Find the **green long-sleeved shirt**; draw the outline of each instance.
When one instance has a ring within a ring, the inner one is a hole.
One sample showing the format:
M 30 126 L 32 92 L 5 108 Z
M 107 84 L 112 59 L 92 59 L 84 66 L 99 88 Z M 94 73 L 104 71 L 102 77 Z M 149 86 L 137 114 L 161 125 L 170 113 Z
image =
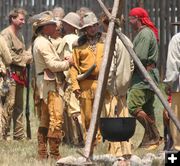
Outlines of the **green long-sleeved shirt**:
M 156 38 L 153 32 L 150 28 L 146 27 L 144 27 L 136 36 L 133 42 L 134 48 L 134 50 L 136 54 L 142 63 L 145 67 L 151 64 L 155 64 L 157 63 L 158 55 L 158 47 Z M 136 67 L 132 77 L 132 81 L 131 88 L 144 89 L 150 89 L 150 87 L 149 83 L 145 80 L 143 76 L 138 69 L 138 67 Z M 152 78 L 157 84 L 159 80 L 159 73 L 157 68 L 155 68 L 149 71 L 148 72 Z

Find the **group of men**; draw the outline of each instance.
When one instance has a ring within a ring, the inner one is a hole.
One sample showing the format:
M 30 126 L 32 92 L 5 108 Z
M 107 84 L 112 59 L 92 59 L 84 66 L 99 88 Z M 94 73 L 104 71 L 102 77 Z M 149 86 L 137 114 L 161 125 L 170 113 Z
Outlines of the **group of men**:
M 102 61 L 107 29 L 109 24 L 109 19 L 103 13 L 99 21 L 95 14 L 88 8 L 82 8 L 74 12 L 70 12 L 65 15 L 63 9 L 59 7 L 51 11 L 45 11 L 35 15 L 29 19 L 32 24 L 33 34 L 31 46 L 31 52 L 26 50 L 22 36 L 19 31 L 25 22 L 25 18 L 26 12 L 22 9 L 14 9 L 9 15 L 9 26 L 1 32 L 0 38 L 3 42 L 0 43 L 1 66 L 1 103 L 0 116 L 1 120 L 0 127 L 0 136 L 7 141 L 9 135 L 11 119 L 13 119 L 13 140 L 21 140 L 25 139 L 23 125 L 23 91 L 26 84 L 26 65 L 31 63 L 34 67 L 34 78 L 35 82 L 33 87 L 35 108 L 38 112 L 39 124 L 37 135 L 38 145 L 38 159 L 47 159 L 49 156 L 57 160 L 61 157 L 59 150 L 59 146 L 62 141 L 66 141 L 75 145 L 83 145 L 86 138 L 86 134 L 89 128 L 92 112 L 92 108 L 98 82 L 98 77 Z M 161 144 L 163 140 L 156 126 L 153 103 L 155 99 L 155 94 L 149 84 L 144 78 L 136 65 L 134 65 L 129 53 L 119 38 L 117 37 L 108 81 L 102 114 L 104 116 L 128 116 L 128 112 L 133 116 L 141 123 L 145 130 L 144 135 L 139 147 L 149 149 L 155 148 Z M 158 85 L 159 79 L 157 67 L 158 53 L 158 31 L 150 19 L 145 9 L 141 8 L 133 8 L 129 13 L 129 20 L 133 30 L 137 33 L 133 43 L 125 36 L 129 44 L 133 49 L 150 75 Z M 126 141 L 118 143 L 109 142 L 109 152 L 116 156 L 131 155 L 131 143 Z M 101 140 L 99 129 L 94 142 L 95 147 Z M 8 89 L 5 93 L 5 83 L 7 84 Z M 173 81 L 178 78 L 173 77 Z M 177 73 L 180 72 L 178 67 Z M 169 69 L 167 67 L 167 74 Z

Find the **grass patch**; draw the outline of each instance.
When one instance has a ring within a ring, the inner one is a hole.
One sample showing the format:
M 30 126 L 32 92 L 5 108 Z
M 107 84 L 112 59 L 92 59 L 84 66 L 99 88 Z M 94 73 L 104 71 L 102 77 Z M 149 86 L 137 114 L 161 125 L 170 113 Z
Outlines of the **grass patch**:
M 37 134 L 38 122 L 37 118 L 33 112 L 33 108 L 31 108 L 31 114 L 30 118 L 31 122 L 32 138 L 31 140 L 27 140 L 21 141 L 20 142 L 11 140 L 12 141 L 0 141 L 0 166 L 46 166 L 55 165 L 55 161 L 51 160 L 46 161 L 42 162 L 37 160 Z M 136 130 L 134 135 L 131 140 L 131 141 L 133 145 L 133 154 L 137 155 L 141 157 L 147 153 L 150 152 L 155 154 L 162 150 L 163 148 L 163 144 L 160 145 L 157 150 L 149 151 L 147 152 L 142 149 L 137 149 L 137 148 L 139 144 L 142 139 L 144 131 L 143 127 L 137 122 Z M 155 110 L 157 126 L 161 134 L 162 137 L 163 135 L 163 130 L 162 113 L 163 107 L 161 103 L 157 97 L 155 103 L 155 106 L 156 110 Z M 62 157 L 65 157 L 71 155 L 78 156 L 80 155 L 75 152 L 78 150 L 82 151 L 83 153 L 83 149 L 79 149 L 75 147 L 67 145 L 60 145 L 60 150 Z M 101 144 L 96 147 L 94 153 L 97 154 L 103 154 L 107 153 L 107 142 Z M 32 99 L 31 102 L 32 104 Z

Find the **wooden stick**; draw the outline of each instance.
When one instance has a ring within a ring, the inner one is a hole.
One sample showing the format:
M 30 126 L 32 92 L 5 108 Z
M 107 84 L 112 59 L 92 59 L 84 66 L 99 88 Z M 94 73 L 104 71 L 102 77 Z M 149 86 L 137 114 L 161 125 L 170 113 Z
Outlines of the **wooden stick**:
M 143 65 L 132 48 L 133 47 L 130 47 L 127 40 L 119 29 L 118 24 L 116 28 L 116 33 L 126 48 L 132 58 L 144 77 L 148 82 L 156 94 L 159 98 L 161 102 L 167 111 L 168 111 L 169 115 L 169 116 L 172 120 L 175 125 L 180 132 L 180 123 L 179 121 L 174 114 L 173 111 L 169 105 L 169 104 L 158 87 L 156 85 Z M 112 17 L 109 17 L 110 14 L 109 11 L 106 10 L 108 9 L 104 10 L 105 5 L 103 8 L 104 12 L 106 11 L 107 13 L 107 17 L 108 15 L 109 19 Z
M 108 75 L 110 68 L 111 63 L 115 45 L 116 38 L 114 29 L 115 23 L 111 20 L 108 28 L 106 40 L 105 44 L 104 53 L 103 59 L 99 75 L 97 88 L 93 105 L 93 109 L 91 121 L 89 129 L 87 134 L 84 152 L 84 156 L 85 156 L 88 158 L 92 155 L 93 151 L 93 143 L 95 136 L 97 132 L 97 126 L 103 104 L 103 100 L 105 95 L 106 84 L 107 86 Z M 112 11 L 112 17 L 116 18 L 117 14 L 120 13 L 119 15 L 121 15 L 123 0 L 114 0 L 114 3 Z
M 110 13 L 104 4 L 101 0 L 97 0 L 99 4 L 103 10 L 106 15 L 107 15 L 109 19 L 112 17 L 111 13 Z
M 138 67 L 144 77 L 148 82 L 156 94 L 159 98 L 161 102 L 167 111 L 168 111 L 169 115 L 169 116 L 172 120 L 176 126 L 179 131 L 180 131 L 180 123 L 174 114 L 173 111 L 169 105 L 169 104 L 158 87 L 156 85 L 143 65 L 139 59 L 136 55 L 134 51 L 128 44 L 126 39 L 120 30 L 119 31 L 117 27 L 116 32 L 118 36 L 125 46 L 135 63 Z

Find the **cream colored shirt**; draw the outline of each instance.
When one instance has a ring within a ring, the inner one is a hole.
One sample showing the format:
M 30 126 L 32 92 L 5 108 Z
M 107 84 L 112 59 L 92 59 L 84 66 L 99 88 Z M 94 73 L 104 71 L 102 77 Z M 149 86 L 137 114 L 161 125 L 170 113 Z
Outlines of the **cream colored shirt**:
M 67 61 L 62 61 L 58 55 L 55 49 L 55 48 L 49 39 L 45 37 L 40 35 L 35 39 L 33 47 L 33 51 L 35 63 L 36 69 L 36 74 L 40 73 L 44 71 L 44 69 L 48 68 L 51 72 L 57 72 L 61 71 L 68 70 L 69 66 L 69 62 Z
M 10 26 L 6 28 L 1 32 L 1 34 L 5 39 L 7 43 L 7 45 L 10 51 L 13 63 L 14 64 L 19 65 L 17 66 L 25 67 L 27 62 L 31 59 L 32 59 L 32 56 L 30 52 L 28 51 L 26 51 L 23 39 L 23 36 L 19 33 L 16 35 L 15 35 Z
M 177 33 L 177 34 L 173 36 L 169 44 L 168 49 L 167 62 L 166 67 L 166 71 L 165 78 L 164 82 L 170 84 L 173 92 L 180 92 L 180 33 Z
M 9 49 L 5 40 L 3 36 L 0 35 L 0 70 L 4 73 L 6 73 L 6 66 L 12 63 L 12 59 Z
M 127 50 L 120 39 L 117 36 L 116 41 L 114 55 L 112 60 L 109 76 L 107 87 L 110 93 L 111 93 L 114 95 L 124 96 L 127 92 L 134 68 L 134 65 L 132 60 Z M 125 36 L 131 48 L 132 47 L 133 49 L 133 45 L 131 41 Z
M 56 84 L 55 80 L 49 81 L 51 80 L 44 80 L 44 76 L 42 73 L 41 75 L 38 73 L 41 73 L 45 70 L 43 69 L 48 69 L 52 72 L 54 73 L 66 70 L 70 69 L 69 68 L 69 62 L 65 60 L 63 61 L 58 55 L 55 48 L 52 43 L 50 39 L 41 35 L 39 35 L 35 40 L 33 46 L 33 54 L 34 58 L 35 66 L 37 81 L 37 85 L 39 92 L 40 98 L 47 99 L 48 92 L 51 91 L 55 91 L 56 89 Z
M 78 35 L 74 34 L 69 34 L 65 36 L 64 35 L 63 41 L 64 39 L 65 43 L 63 54 L 65 58 L 66 57 L 71 56 L 72 58 L 73 47 L 73 43 L 78 40 Z M 70 83 L 71 82 L 70 79 L 69 71 L 64 71 L 64 73 L 66 77 L 66 81 Z

